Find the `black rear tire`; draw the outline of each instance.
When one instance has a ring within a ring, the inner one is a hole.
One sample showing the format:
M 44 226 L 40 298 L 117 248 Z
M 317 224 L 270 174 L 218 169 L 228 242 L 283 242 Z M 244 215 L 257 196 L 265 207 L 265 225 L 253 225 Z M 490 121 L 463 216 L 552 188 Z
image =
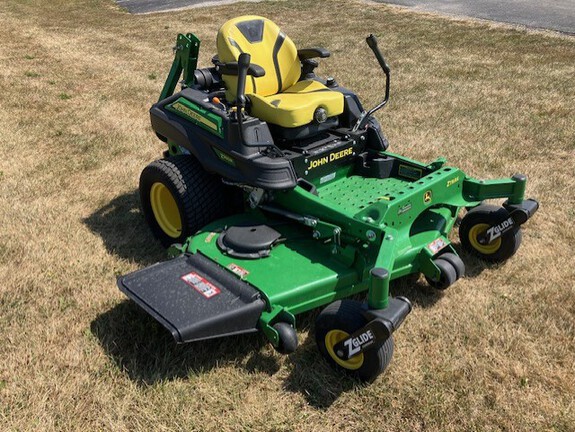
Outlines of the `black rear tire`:
M 333 347 L 336 343 L 363 327 L 367 322 L 362 313 L 363 309 L 361 302 L 353 300 L 340 300 L 329 305 L 321 312 L 316 320 L 315 329 L 315 337 L 319 351 L 331 366 L 365 382 L 373 382 L 388 366 L 392 359 L 394 347 L 393 337 L 389 337 L 386 341 L 346 361 L 339 359 L 333 351 Z
M 234 189 L 222 183 L 221 178 L 205 171 L 198 160 L 190 155 L 178 155 L 155 161 L 148 165 L 143 171 L 140 177 L 139 190 L 143 213 L 150 228 L 155 237 L 166 247 L 176 243 L 182 243 L 206 224 L 239 210 L 242 192 L 238 189 Z

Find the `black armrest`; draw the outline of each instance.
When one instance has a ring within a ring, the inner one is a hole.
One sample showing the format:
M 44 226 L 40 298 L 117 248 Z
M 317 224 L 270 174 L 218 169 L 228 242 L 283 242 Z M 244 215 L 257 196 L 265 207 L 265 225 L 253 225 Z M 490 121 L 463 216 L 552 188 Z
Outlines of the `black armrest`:
M 221 73 L 227 75 L 238 75 L 238 62 L 229 62 L 227 63 L 219 63 L 218 68 Z M 261 77 L 265 75 L 265 70 L 260 66 L 253 63 L 248 66 L 247 74 L 257 78 L 257 77 Z
M 307 48 L 298 50 L 298 56 L 300 60 L 304 60 L 314 58 L 326 58 L 330 56 L 330 52 L 326 49 L 317 47 L 312 47 L 314 48 Z

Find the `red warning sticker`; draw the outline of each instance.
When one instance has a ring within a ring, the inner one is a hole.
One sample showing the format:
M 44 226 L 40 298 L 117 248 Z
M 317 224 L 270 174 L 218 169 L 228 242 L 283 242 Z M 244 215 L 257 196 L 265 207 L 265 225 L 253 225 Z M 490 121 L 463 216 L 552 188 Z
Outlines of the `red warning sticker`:
M 227 266 L 233 273 L 234 273 L 239 276 L 243 279 L 249 275 L 249 271 L 233 263 L 232 263 Z
M 221 292 L 219 288 L 218 288 L 196 273 L 192 272 L 185 275 L 181 276 L 181 279 L 205 297 L 209 299 L 215 296 Z
M 427 245 L 428 249 L 434 254 L 435 254 L 446 246 L 447 246 L 447 244 L 442 238 L 438 238 L 432 242 Z

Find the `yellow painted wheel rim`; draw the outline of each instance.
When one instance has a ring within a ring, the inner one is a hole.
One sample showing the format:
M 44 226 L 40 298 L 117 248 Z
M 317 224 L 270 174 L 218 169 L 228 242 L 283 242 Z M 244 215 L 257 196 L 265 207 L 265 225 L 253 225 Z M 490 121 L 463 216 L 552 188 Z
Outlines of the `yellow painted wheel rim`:
M 349 370 L 356 370 L 360 368 L 363 364 L 364 360 L 364 354 L 360 352 L 360 354 L 347 360 L 343 360 L 336 355 L 333 348 L 337 343 L 349 336 L 347 332 L 340 330 L 335 329 L 328 332 L 325 337 L 325 345 L 328 352 L 332 359 L 339 365 Z
M 160 228 L 169 236 L 173 238 L 177 238 L 181 235 L 182 225 L 180 214 L 177 204 L 172 194 L 166 186 L 163 183 L 157 182 L 152 185 L 150 192 L 150 200 L 153 213 Z
M 482 254 L 486 255 L 490 255 L 496 253 L 500 249 L 501 245 L 501 236 L 488 244 L 483 244 L 479 243 L 478 239 L 479 235 L 486 231 L 490 226 L 490 225 L 484 223 L 480 223 L 475 225 L 470 229 L 468 237 L 472 247 L 477 251 Z

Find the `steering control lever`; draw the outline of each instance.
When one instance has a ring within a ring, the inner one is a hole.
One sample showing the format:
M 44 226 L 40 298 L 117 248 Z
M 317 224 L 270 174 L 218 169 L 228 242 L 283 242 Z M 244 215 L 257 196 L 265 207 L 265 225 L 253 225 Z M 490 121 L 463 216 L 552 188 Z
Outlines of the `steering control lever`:
M 385 96 L 383 101 L 369 111 L 363 111 L 357 121 L 352 130 L 355 132 L 359 129 L 364 128 L 366 123 L 371 115 L 386 105 L 389 99 L 390 83 L 390 69 L 379 49 L 378 46 L 376 37 L 371 33 L 366 39 L 368 45 L 374 53 L 386 77 L 386 81 Z

